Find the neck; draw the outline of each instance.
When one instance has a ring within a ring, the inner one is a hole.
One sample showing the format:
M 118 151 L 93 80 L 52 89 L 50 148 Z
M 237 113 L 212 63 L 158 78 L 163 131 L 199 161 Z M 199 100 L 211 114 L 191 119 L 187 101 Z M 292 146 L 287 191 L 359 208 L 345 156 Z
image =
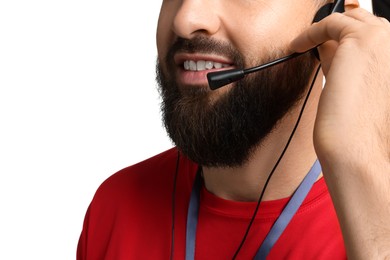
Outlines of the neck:
M 233 168 L 203 168 L 203 173 L 206 189 L 217 196 L 225 199 L 239 201 L 257 201 L 268 177 L 283 150 L 292 131 L 298 117 L 302 104 L 300 104 L 284 117 L 275 129 L 257 147 L 248 162 L 239 167 Z M 262 200 L 271 200 L 283 198 L 291 196 L 299 184 L 310 169 L 316 158 L 315 152 L 312 139 L 314 124 L 318 101 L 322 87 L 322 75 L 319 74 L 307 104 L 303 115 L 293 138 L 287 150 L 275 171 L 269 183 L 266 191 Z

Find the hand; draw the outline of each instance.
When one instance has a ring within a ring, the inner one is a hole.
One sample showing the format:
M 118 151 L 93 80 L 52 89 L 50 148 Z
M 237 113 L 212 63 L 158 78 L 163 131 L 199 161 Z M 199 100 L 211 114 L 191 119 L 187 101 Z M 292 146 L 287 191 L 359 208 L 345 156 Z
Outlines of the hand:
M 356 8 L 343 14 L 336 13 L 313 25 L 292 42 L 291 47 L 296 51 L 300 52 L 322 44 L 319 48 L 322 66 L 326 79 L 326 83 L 320 100 L 314 135 L 315 146 L 318 154 L 325 162 L 329 160 L 335 162 L 348 160 L 352 163 L 369 163 L 373 156 L 378 156 L 389 162 L 390 135 L 390 25 L 387 20 L 375 16 L 363 9 Z
M 379 18 L 360 8 L 355 8 L 342 14 L 335 13 L 314 24 L 300 35 L 290 44 L 293 51 L 302 52 L 321 44 L 319 50 L 326 83 L 320 98 L 314 133 L 314 143 L 341 225 L 349 257 L 353 259 L 366 259 L 390 257 L 390 157 L 390 24 L 386 19 Z

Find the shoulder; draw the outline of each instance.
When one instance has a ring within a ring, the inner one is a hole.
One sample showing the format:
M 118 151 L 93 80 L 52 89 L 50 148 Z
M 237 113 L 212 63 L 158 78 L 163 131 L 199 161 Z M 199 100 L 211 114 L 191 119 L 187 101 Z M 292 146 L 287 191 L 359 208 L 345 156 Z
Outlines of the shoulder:
M 169 223 L 170 219 L 172 193 L 176 172 L 181 172 L 183 177 L 179 179 L 178 186 L 184 187 L 187 180 L 193 178 L 193 171 L 188 171 L 195 168 L 195 164 L 184 157 L 180 156 L 176 148 L 172 148 L 155 156 L 121 170 L 108 177 L 98 188 L 87 210 L 78 247 L 78 259 L 83 259 L 88 254 L 90 258 L 101 259 L 113 252 L 117 257 L 119 253 L 135 254 L 138 242 L 143 240 L 146 244 L 150 239 L 149 234 L 159 233 L 164 234 L 169 226 L 160 223 Z M 177 170 L 178 157 L 181 161 Z
M 177 185 L 186 190 L 190 189 L 197 169 L 197 165 L 184 156 L 179 156 L 179 152 L 176 148 L 172 148 L 138 163 L 122 169 L 109 177 L 99 186 L 91 202 L 91 208 L 103 210 L 114 210 L 118 208 L 139 207 L 140 204 L 145 205 L 152 201 L 155 203 L 160 201 L 165 204 L 170 197 L 173 189 L 176 171 L 178 171 Z M 178 165 L 178 158 L 180 161 Z
M 127 167 L 120 170 L 109 177 L 98 187 L 94 197 L 94 201 L 106 200 L 110 198 L 116 200 L 124 197 L 137 195 L 138 196 L 149 188 L 155 189 L 159 186 L 153 185 L 156 183 L 162 184 L 169 181 L 172 177 L 175 171 L 176 163 L 178 155 L 178 152 L 176 148 L 172 148 L 145 160 L 133 165 Z

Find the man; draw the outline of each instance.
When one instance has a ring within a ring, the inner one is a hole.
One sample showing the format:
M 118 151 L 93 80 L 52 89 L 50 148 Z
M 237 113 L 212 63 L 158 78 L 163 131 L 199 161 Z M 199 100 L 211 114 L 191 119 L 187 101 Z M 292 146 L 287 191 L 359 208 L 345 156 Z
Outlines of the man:
M 88 210 L 78 248 L 78 259 L 251 259 L 335 259 L 380 259 L 390 258 L 390 178 L 389 156 L 390 146 L 390 51 L 387 45 L 390 39 L 390 24 L 360 8 L 357 0 L 345 0 L 345 14 L 335 13 L 312 25 L 313 16 L 327 2 L 316 0 L 281 1 L 163 0 L 157 30 L 158 63 L 157 70 L 163 102 L 163 120 L 169 135 L 177 147 L 114 174 L 100 186 Z M 318 46 L 320 62 L 311 51 L 265 70 L 248 75 L 244 79 L 213 91 L 208 88 L 206 73 L 234 68 L 249 68 L 296 52 L 302 53 Z M 309 176 L 314 184 L 307 185 L 305 176 Z

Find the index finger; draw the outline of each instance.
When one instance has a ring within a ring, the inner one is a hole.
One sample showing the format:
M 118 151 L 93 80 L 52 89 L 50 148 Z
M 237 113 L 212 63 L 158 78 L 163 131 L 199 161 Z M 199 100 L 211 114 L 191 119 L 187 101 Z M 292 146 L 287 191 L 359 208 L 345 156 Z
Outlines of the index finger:
M 303 52 L 313 48 L 327 41 L 332 40 L 339 42 L 348 34 L 353 32 L 355 27 L 361 22 L 353 18 L 343 14 L 339 13 L 333 13 L 333 14 L 325 18 L 318 23 L 314 23 L 306 30 L 302 33 L 290 43 L 290 48 L 297 52 Z

